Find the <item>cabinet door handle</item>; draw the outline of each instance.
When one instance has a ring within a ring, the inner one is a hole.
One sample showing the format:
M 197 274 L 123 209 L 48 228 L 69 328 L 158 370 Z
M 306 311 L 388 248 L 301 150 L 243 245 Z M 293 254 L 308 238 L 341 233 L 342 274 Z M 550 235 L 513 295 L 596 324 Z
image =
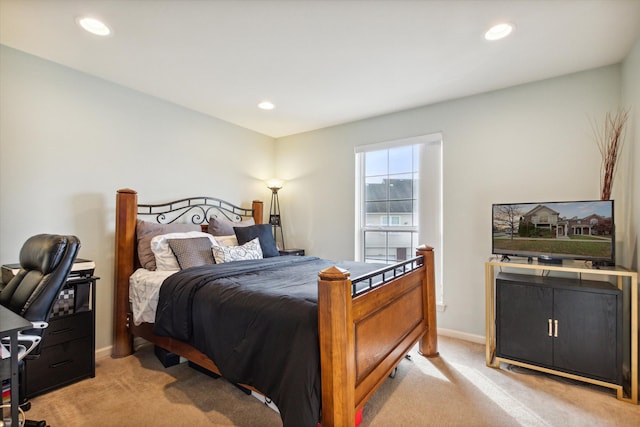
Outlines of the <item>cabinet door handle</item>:
M 548 319 L 548 336 L 550 336 L 551 337 L 553 333 L 552 320 L 553 319 Z
M 558 337 L 558 320 L 554 320 L 554 337 Z

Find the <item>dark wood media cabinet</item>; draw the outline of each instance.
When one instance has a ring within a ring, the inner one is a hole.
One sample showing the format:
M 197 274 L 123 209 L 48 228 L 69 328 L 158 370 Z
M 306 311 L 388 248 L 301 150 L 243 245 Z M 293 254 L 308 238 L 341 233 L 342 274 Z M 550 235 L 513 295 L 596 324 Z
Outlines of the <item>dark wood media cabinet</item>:
M 638 273 L 619 267 L 592 268 L 583 263 L 566 263 L 562 265 L 550 265 L 533 262 L 505 261 L 491 261 L 486 263 L 486 366 L 497 368 L 503 362 L 615 389 L 618 399 L 638 404 Z
M 496 279 L 496 357 L 513 360 L 620 385 L 622 381 L 622 292 L 608 282 L 537 276 L 523 274 L 499 273 Z

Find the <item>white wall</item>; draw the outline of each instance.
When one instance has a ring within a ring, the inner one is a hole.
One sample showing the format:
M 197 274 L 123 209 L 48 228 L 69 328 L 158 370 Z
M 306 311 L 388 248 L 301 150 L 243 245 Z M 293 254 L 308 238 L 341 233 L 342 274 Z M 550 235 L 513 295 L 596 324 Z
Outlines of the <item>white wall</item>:
M 137 189 L 141 201 L 154 203 L 190 196 L 216 196 L 247 207 L 254 198 L 268 201 L 270 193 L 262 181 L 273 176 L 274 154 L 273 139 L 230 124 L 20 52 L 0 45 L 0 263 L 17 262 L 20 246 L 31 235 L 44 232 L 77 235 L 82 241 L 81 257 L 95 260 L 98 275 L 96 345 L 98 349 L 112 344 L 113 254 L 115 195 L 118 188 Z
M 628 266 L 637 271 L 640 266 L 640 258 L 638 236 L 640 229 L 640 39 L 639 37 L 632 50 L 624 62 L 622 68 L 622 105 L 630 110 L 630 116 L 627 129 L 627 136 L 623 152 L 625 163 L 629 167 L 621 171 L 618 177 L 628 183 L 628 190 L 625 194 L 630 200 L 628 212 L 629 224 L 629 230 L 624 247 L 627 254 Z
M 491 254 L 490 206 L 494 202 L 513 202 L 598 199 L 600 155 L 592 135 L 590 120 L 618 107 L 620 99 L 621 86 L 620 66 L 611 66 L 589 71 L 433 105 L 280 139 L 276 143 L 276 169 L 280 177 L 287 180 L 280 199 L 288 246 L 305 247 L 309 254 L 332 259 L 352 259 L 354 251 L 354 146 L 442 131 L 444 138 L 444 301 L 447 307 L 438 317 L 438 327 L 480 336 L 484 336 L 484 263 Z
M 439 327 L 484 336 L 484 264 L 490 253 L 490 204 L 500 202 L 598 198 L 600 156 L 591 133 L 590 120 L 617 108 L 622 98 L 628 105 L 640 99 L 639 42 L 624 66 L 612 66 L 429 106 L 280 139 L 274 143 L 272 139 L 82 73 L 0 46 L 0 263 L 15 262 L 20 245 L 30 235 L 41 232 L 75 233 L 84 241 L 81 256 L 96 260 L 99 280 L 97 348 L 111 345 L 113 284 L 113 244 L 115 193 L 118 188 L 133 187 L 144 202 L 159 202 L 188 195 L 215 195 L 245 205 L 255 198 L 262 198 L 268 211 L 269 192 L 262 181 L 275 175 L 287 181 L 279 194 L 287 247 L 303 247 L 307 253 L 333 259 L 352 259 L 354 252 L 354 146 L 437 132 L 444 134 L 444 282 L 446 311 L 438 314 Z M 638 264 L 636 231 L 640 229 L 640 185 L 634 186 L 628 203 L 635 211 L 625 229 L 622 242 L 635 241 L 633 261 Z M 639 145 L 640 115 L 637 104 L 632 114 L 633 140 L 625 149 Z M 635 149 L 628 171 L 639 181 L 640 149 Z M 627 191 L 621 183 L 634 180 L 621 178 L 614 186 L 614 195 Z

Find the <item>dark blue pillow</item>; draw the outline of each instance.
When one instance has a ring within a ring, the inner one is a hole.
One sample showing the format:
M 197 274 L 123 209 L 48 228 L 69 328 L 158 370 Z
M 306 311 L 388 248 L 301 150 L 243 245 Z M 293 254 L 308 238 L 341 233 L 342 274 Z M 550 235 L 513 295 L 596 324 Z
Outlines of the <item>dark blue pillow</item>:
M 259 238 L 260 245 L 264 258 L 279 256 L 279 252 L 272 233 L 272 226 L 269 224 L 259 224 L 257 225 L 242 227 L 234 227 L 234 231 L 239 244 L 242 245 L 256 238 Z

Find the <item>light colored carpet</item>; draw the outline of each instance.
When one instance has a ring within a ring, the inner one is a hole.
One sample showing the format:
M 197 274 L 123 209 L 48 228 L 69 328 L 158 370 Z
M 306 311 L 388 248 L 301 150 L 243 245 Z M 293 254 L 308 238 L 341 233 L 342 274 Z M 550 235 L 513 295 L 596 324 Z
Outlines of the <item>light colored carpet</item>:
M 487 368 L 484 361 L 484 346 L 441 336 L 439 342 L 440 357 L 427 359 L 412 351 L 410 360 L 402 360 L 395 378 L 389 378 L 367 403 L 363 412 L 362 427 L 425 426 L 640 426 L 640 407 L 617 400 L 611 390 L 504 365 L 501 369 Z M 107 358 L 97 361 L 97 376 L 32 399 L 32 408 L 26 415 L 32 420 L 46 419 L 50 427 L 97 426 L 281 426 L 279 415 L 253 397 L 244 394 L 226 381 L 213 379 L 183 364 L 165 369 L 155 357 L 152 347 L 146 345 L 133 356 L 120 359 Z

